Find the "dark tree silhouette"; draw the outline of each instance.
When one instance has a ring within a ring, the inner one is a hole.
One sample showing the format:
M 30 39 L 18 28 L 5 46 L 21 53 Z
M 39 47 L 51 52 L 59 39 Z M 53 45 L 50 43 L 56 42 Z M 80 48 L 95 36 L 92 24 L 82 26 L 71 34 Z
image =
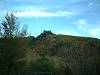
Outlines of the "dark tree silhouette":
M 55 34 L 50 31 L 46 30 L 44 30 L 43 33 L 42 33 L 38 36 L 36 37 L 39 38 L 44 38 L 44 37 L 53 35 Z

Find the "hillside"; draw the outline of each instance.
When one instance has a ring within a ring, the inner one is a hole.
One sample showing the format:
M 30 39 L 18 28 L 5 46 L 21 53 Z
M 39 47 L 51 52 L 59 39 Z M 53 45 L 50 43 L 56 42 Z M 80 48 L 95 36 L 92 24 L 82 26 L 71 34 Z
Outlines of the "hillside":
M 22 38 L 24 44 L 23 45 L 25 44 L 25 47 L 27 50 L 26 56 L 22 59 L 21 58 L 21 62 L 18 63 L 16 67 L 15 65 L 15 69 L 13 69 L 11 73 L 14 74 L 12 73 L 17 74 L 14 72 L 20 72 L 20 75 L 34 75 L 31 73 L 36 72 L 52 72 L 53 75 L 99 75 L 100 71 L 100 40 L 95 38 L 83 37 L 72 36 L 66 35 L 57 35 L 53 33 L 50 31 L 45 31 L 35 38 L 31 36 L 30 37 Z M 1 47 L 2 42 L 1 41 L 0 48 L 1 49 L 2 45 Z M 2 66 L 2 68 L 4 67 L 6 66 Z M 44 75 L 46 74 L 42 74 L 40 75 Z M 45 75 L 49 75 L 51 74 L 47 74 Z M 1 57 L 0 59 L 1 61 Z
M 98 75 L 100 70 L 100 63 L 99 65 L 100 61 L 100 54 L 99 56 L 100 50 L 100 40 L 95 38 L 84 37 L 80 37 L 64 35 L 53 35 L 55 34 L 51 35 L 51 34 L 44 37 L 41 37 L 41 40 L 40 38 L 34 41 L 33 45 L 32 45 L 35 50 L 40 56 L 44 56 L 48 57 L 49 61 L 50 60 L 54 67 L 60 69 L 59 71 L 63 72 L 63 71 L 67 73 L 67 70 L 71 70 L 69 71 L 76 75 Z M 44 34 L 42 33 L 42 35 L 46 35 Z

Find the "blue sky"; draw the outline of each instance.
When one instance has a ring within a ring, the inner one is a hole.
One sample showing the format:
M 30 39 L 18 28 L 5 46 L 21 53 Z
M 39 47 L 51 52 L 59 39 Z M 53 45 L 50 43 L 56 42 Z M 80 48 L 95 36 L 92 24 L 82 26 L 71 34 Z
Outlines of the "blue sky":
M 58 34 L 72 35 L 77 36 L 82 36 L 89 37 L 100 38 L 100 13 L 100 0 L 0 0 L 0 23 L 4 18 L 5 14 L 8 12 L 14 11 L 16 12 L 15 14 L 17 18 L 18 16 L 18 22 L 19 22 L 21 26 L 27 24 L 28 26 L 28 33 L 35 36 L 39 35 L 43 30 L 50 30 L 55 33 Z

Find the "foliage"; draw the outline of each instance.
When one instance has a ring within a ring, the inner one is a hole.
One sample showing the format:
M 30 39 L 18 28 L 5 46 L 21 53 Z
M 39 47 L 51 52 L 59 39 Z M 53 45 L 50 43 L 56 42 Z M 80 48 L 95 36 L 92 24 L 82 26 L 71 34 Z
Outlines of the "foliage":
M 19 37 L 20 36 L 21 37 L 26 36 L 27 32 L 27 25 L 24 25 L 23 29 L 21 30 L 19 30 L 19 25 L 17 24 L 17 20 L 16 15 L 15 17 L 13 12 L 11 13 L 7 13 L 5 17 L 5 20 L 3 20 L 0 27 L 0 31 L 1 37 Z
M 44 30 L 43 33 L 41 33 L 38 37 L 37 35 L 37 39 L 40 38 L 45 38 L 45 37 L 54 35 L 55 34 L 50 31 Z

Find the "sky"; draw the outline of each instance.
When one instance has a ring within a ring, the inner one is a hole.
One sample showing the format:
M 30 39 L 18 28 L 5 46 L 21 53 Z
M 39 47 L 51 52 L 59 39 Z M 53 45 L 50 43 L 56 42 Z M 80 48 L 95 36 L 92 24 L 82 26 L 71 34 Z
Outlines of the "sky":
M 58 34 L 70 35 L 77 36 L 89 37 L 98 38 L 100 39 L 100 0 L 0 0 L 0 21 L 1 23 L 3 19 L 7 12 L 15 12 L 16 17 L 18 18 L 18 22 L 20 25 L 21 26 L 28 25 L 28 34 L 31 35 L 36 36 L 40 34 L 44 30 L 51 30 L 53 33 Z

